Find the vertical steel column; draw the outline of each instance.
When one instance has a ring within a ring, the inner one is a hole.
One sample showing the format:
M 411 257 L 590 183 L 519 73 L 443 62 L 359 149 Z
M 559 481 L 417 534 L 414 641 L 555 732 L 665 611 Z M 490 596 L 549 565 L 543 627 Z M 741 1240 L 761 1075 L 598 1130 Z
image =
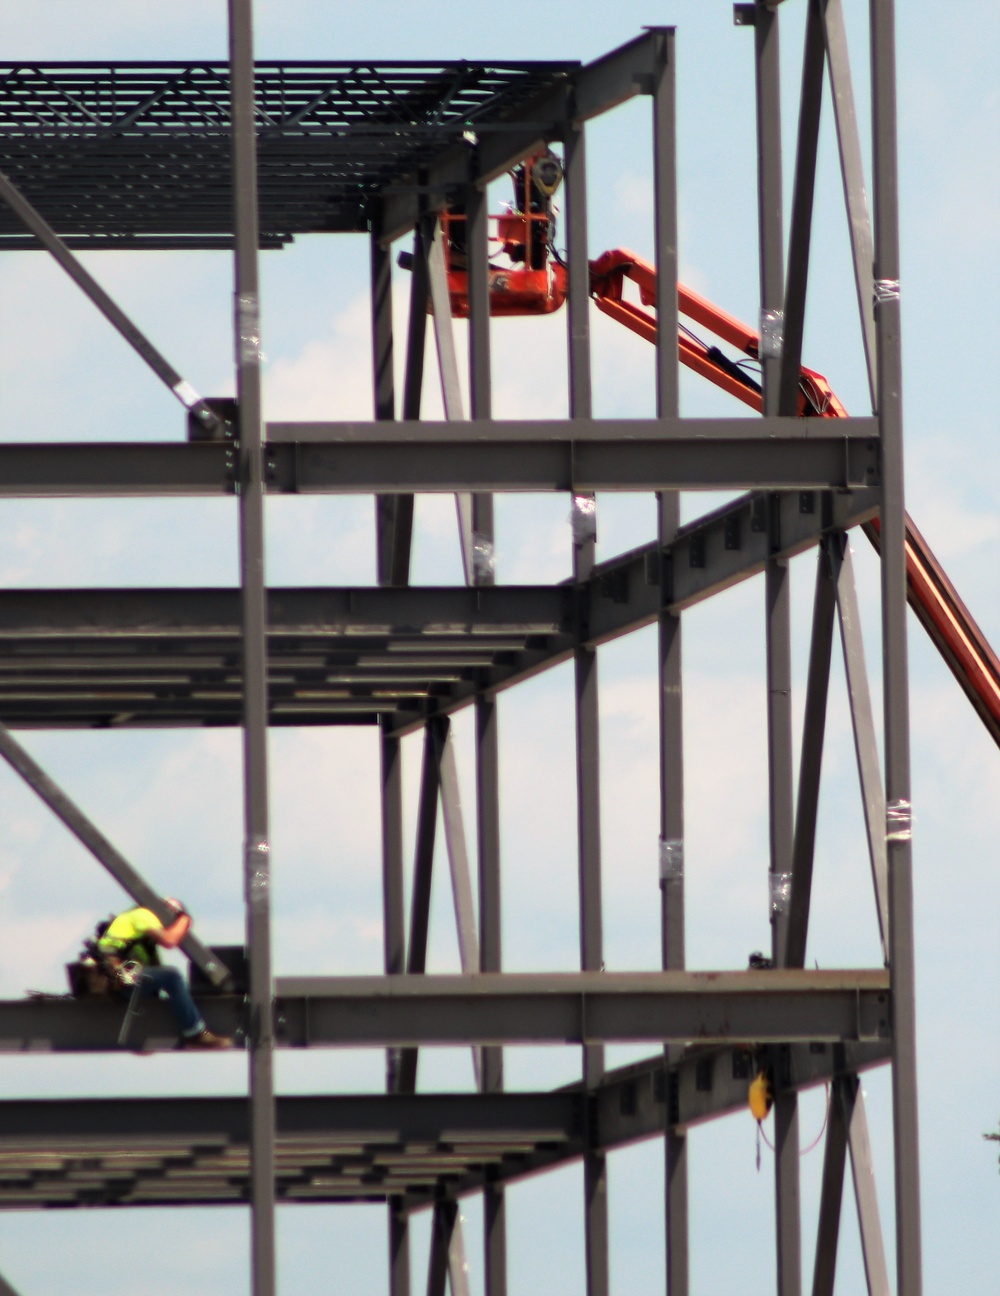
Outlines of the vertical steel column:
M 759 253 L 761 305 L 760 324 L 764 414 L 773 416 L 779 409 L 784 317 L 783 233 L 778 15 L 767 0 L 757 0 L 754 20 L 757 117 Z M 772 902 L 772 954 L 777 963 L 784 957 L 793 847 L 793 800 L 789 578 L 787 560 L 770 558 L 765 571 L 767 642 L 770 850 L 770 879 Z M 775 1106 L 777 1261 L 779 1296 L 801 1296 L 801 1271 L 798 1107 L 794 1092 L 779 1093 Z M 777 500 L 770 509 L 771 548 L 779 548 Z
M 484 972 L 499 972 L 502 967 L 498 739 L 496 699 L 491 696 L 481 696 L 476 701 L 477 811 L 480 942 L 480 969 Z M 506 1296 L 507 1284 L 505 1191 L 503 1185 L 488 1178 L 484 1186 L 484 1261 L 486 1296 Z M 503 1052 L 500 1046 L 486 1046 L 482 1052 L 481 1088 L 485 1092 L 500 1092 L 503 1088 Z
M 471 183 L 466 190 L 469 308 L 469 353 L 471 418 L 488 420 L 491 416 L 491 357 L 489 320 L 488 239 L 488 196 L 486 190 Z M 473 564 L 477 585 L 492 585 L 495 581 L 494 547 L 495 543 L 493 496 L 480 491 L 472 496 Z
M 804 966 L 806 952 L 823 750 L 824 744 L 835 609 L 834 585 L 825 541 L 818 549 L 810 654 L 807 680 L 794 833 L 791 890 L 783 960 L 783 966 L 800 968 Z
M 395 400 L 392 301 L 391 252 L 380 243 L 378 224 L 374 222 L 370 234 L 370 283 L 372 328 L 374 417 L 381 422 L 395 419 Z M 376 495 L 377 576 L 380 585 L 393 584 L 393 558 L 396 542 L 399 495 Z
M 680 494 L 673 492 L 658 495 L 658 537 L 661 553 L 661 610 L 658 627 L 659 687 L 660 867 L 662 966 L 666 971 L 685 967 L 684 848 L 682 688 L 682 625 L 680 615 L 667 611 L 672 595 L 672 568 L 665 548 L 673 541 L 680 523 Z M 678 277 L 676 167 L 676 86 L 674 29 L 657 32 L 653 108 L 655 261 L 658 268 L 656 393 L 658 418 L 677 417 L 679 410 L 676 285 Z M 688 1296 L 689 1280 L 687 1135 L 667 1126 L 665 1137 L 666 1290 L 669 1296 Z M 664 1049 L 666 1065 L 677 1060 L 683 1050 L 672 1045 Z
M 244 702 L 243 735 L 245 849 L 244 854 L 250 982 L 249 1073 L 250 1118 L 250 1188 L 252 1223 L 252 1290 L 255 1296 L 274 1296 L 276 1280 L 274 1210 L 274 1155 L 275 1125 L 272 990 L 270 939 L 270 878 L 267 771 L 267 685 L 259 287 L 257 193 L 252 0 L 229 0 L 229 44 L 231 77 L 235 222 L 235 326 L 237 357 L 237 393 L 240 415 L 240 547 Z
M 581 969 L 598 971 L 603 965 L 602 896 L 601 891 L 598 680 L 596 651 L 580 644 L 575 651 L 576 742 Z M 583 123 L 565 123 L 565 179 L 568 211 L 570 418 L 590 418 L 592 413 L 590 351 L 585 135 Z M 587 1296 L 607 1296 L 609 1284 L 606 1156 L 596 1148 L 589 1148 L 584 1157 L 585 1216 Z M 596 529 L 574 526 L 574 579 L 579 582 L 589 577 L 594 564 Z M 597 1085 L 604 1072 L 604 1047 L 586 1045 L 583 1051 L 584 1083 L 589 1086 Z M 574 520 L 583 502 L 582 516 L 593 518 L 593 497 L 574 497 Z M 581 641 L 586 635 L 586 626 L 577 627 Z
M 384 724 L 380 731 L 383 938 L 385 974 L 392 975 L 405 972 L 405 895 L 403 853 L 402 760 L 400 741 Z M 371 232 L 371 294 L 374 416 L 380 422 L 395 418 L 395 397 L 391 276 L 391 254 L 379 241 L 380 230 L 376 221 Z M 376 497 L 377 569 L 379 585 L 391 584 L 401 574 L 393 569 L 399 540 L 401 500 L 410 505 L 405 520 L 408 534 L 412 519 L 412 497 L 384 495 Z M 389 1296 L 410 1296 L 409 1249 L 409 1216 L 401 1198 L 390 1198 L 387 1207 L 389 1266 Z M 395 1091 L 400 1051 L 391 1047 L 386 1054 L 386 1091 Z
M 886 778 L 890 960 L 893 1012 L 893 1082 L 898 1296 L 920 1296 L 922 1289 L 916 1063 L 910 774 L 906 621 L 905 512 L 903 482 L 894 11 L 893 0 L 870 0 L 872 83 L 877 384 L 882 473 L 881 544 L 885 773 Z

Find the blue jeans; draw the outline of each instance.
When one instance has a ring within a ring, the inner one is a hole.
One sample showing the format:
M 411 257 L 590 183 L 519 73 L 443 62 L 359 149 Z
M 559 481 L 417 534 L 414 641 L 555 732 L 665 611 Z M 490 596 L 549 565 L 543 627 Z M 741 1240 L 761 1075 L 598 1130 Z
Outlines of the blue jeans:
M 181 1034 L 187 1038 L 196 1035 L 205 1029 L 205 1024 L 192 998 L 186 982 L 178 969 L 168 966 L 152 966 L 143 969 L 140 985 L 140 998 L 156 998 L 162 992 L 167 996 L 176 1015 Z

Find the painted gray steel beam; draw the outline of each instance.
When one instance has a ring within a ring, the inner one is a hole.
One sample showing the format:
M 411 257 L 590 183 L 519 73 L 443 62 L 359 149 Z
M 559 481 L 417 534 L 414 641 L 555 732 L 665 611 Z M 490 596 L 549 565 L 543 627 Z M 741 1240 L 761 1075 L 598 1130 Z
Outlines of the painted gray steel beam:
M 136 903 L 153 911 L 164 925 L 169 925 L 175 918 L 173 911 L 58 785 L 42 769 L 2 723 L 0 723 L 0 755 L 123 888 Z M 182 942 L 181 949 L 215 986 L 222 986 L 231 974 L 223 962 L 196 937 L 189 933 Z
M 754 18 L 756 100 L 761 360 L 764 416 L 794 413 L 796 405 L 782 401 L 785 308 L 779 50 L 779 18 L 776 6 L 757 0 Z M 793 846 L 792 731 L 791 727 L 790 594 L 787 560 L 771 554 L 765 568 L 767 706 L 772 956 L 777 964 L 784 957 Z M 795 1093 L 783 1093 L 775 1097 L 775 1175 L 778 1296 L 801 1296 L 801 1264 L 798 1111 Z M 781 544 L 774 532 L 778 511 L 769 507 L 768 525 L 773 547 Z
M 866 1041 L 889 1038 L 888 975 L 882 968 L 836 972 L 816 971 L 517 974 L 482 974 L 470 977 L 419 974 L 394 977 L 282 978 L 276 984 L 277 1043 L 291 1047 L 504 1043 L 718 1042 L 752 1041 L 756 1043 Z M 122 1006 L 59 999 L 0 1002 L 0 1052 L 116 1049 Z M 199 1002 L 210 1028 L 231 1032 L 242 1025 L 243 1001 L 225 996 L 202 996 Z M 139 1027 L 152 1047 L 175 1047 L 176 1027 L 168 1010 L 151 1003 Z
M 425 726 L 421 778 L 416 833 L 409 931 L 406 961 L 407 978 L 424 973 L 429 929 L 432 875 L 436 838 L 440 784 L 440 757 L 448 730 L 448 721 L 434 719 Z M 396 1079 L 396 1092 L 411 1093 L 416 1087 L 418 1056 L 416 1049 L 412 1047 L 400 1051 Z
M 268 630 L 273 635 L 313 637 L 344 636 L 345 646 L 354 635 L 367 636 L 469 634 L 471 647 L 478 636 L 493 638 L 509 627 L 510 634 L 537 635 L 565 633 L 573 627 L 574 593 L 568 586 L 527 586 L 509 585 L 472 590 L 457 586 L 386 588 L 364 586 L 348 589 L 270 588 L 268 592 Z M 239 589 L 233 587 L 208 589 L 0 590 L 0 642 L 19 640 L 41 642 L 51 638 L 78 637 L 95 643 L 105 639 L 120 642 L 134 636 L 136 642 L 175 642 L 191 637 L 201 641 L 230 640 L 239 634 Z
M 441 814 L 448 858 L 461 968 L 463 974 L 479 973 L 481 968 L 477 921 L 472 891 L 469 857 L 453 738 L 449 727 L 444 739 L 440 755 L 439 770 Z M 481 1050 L 472 1048 L 473 1064 L 478 1089 L 482 1085 L 482 1067 Z
M 526 1131 L 539 1142 L 565 1145 L 567 1155 L 578 1156 L 582 1149 L 586 1108 L 580 1083 L 550 1092 L 279 1095 L 276 1100 L 277 1135 L 294 1141 L 348 1134 L 361 1142 L 391 1139 L 400 1144 L 450 1143 L 460 1134 L 474 1141 L 492 1135 L 513 1136 Z M 175 1144 L 213 1140 L 238 1145 L 249 1140 L 249 1115 L 245 1098 L 236 1096 L 16 1099 L 0 1104 L 0 1143 L 11 1149 L 18 1141 L 66 1148 L 81 1146 L 87 1139 L 128 1146 L 146 1139 Z M 674 1067 L 678 1083 L 670 1086 L 662 1054 L 607 1072 L 594 1095 L 599 1144 L 610 1150 L 662 1134 L 667 1120 L 687 1129 L 728 1112 L 745 1109 L 749 1079 L 734 1074 L 734 1062 L 745 1057 L 742 1048 L 692 1049 Z M 801 1044 L 792 1046 L 788 1082 L 800 1090 L 886 1063 L 891 1052 L 888 1040 L 840 1048 Z
M 752 1040 L 763 1043 L 883 1038 L 888 1032 L 888 976 L 883 970 L 836 972 L 781 970 L 759 973 L 668 973 L 484 974 L 474 977 L 419 975 L 390 978 L 280 978 L 276 984 L 285 1042 L 292 1044 L 479 1043 L 526 1042 L 604 1043 L 618 1041 Z
M 798 402 L 809 263 L 809 255 L 823 85 L 824 53 L 823 27 L 819 9 L 822 0 L 808 0 L 802 71 L 796 160 L 783 313 L 784 317 L 783 341 L 780 365 L 780 387 L 778 405 L 781 410 L 795 412 Z
M 852 250 L 859 311 L 870 391 L 872 410 L 877 406 L 877 388 L 875 364 L 876 345 L 873 300 L 873 264 L 874 256 L 872 230 L 868 207 L 857 117 L 852 87 L 847 39 L 841 0 L 821 0 L 826 52 L 834 109 L 844 193 Z
M 7 443 L 0 447 L 0 497 L 77 497 L 100 496 L 129 497 L 185 497 L 235 495 L 237 486 L 237 456 L 233 444 L 221 441 L 186 443 Z
M 849 702 L 876 907 L 883 953 L 887 958 L 889 938 L 888 911 L 887 850 L 885 836 L 885 797 L 866 666 L 860 615 L 849 543 L 845 535 L 833 535 L 829 548 L 835 588 Z
M 579 955 L 581 971 L 599 970 L 603 964 L 603 931 L 601 854 L 598 666 L 596 650 L 578 646 L 574 653 L 574 687 Z M 567 215 L 568 292 L 567 333 L 569 381 L 568 401 L 571 420 L 592 419 L 589 261 L 585 125 L 569 118 L 564 129 L 564 160 Z M 587 1296 L 607 1296 L 609 1288 L 609 1234 L 606 1157 L 601 1149 L 588 1145 L 583 1162 L 584 1214 L 584 1265 Z M 577 583 L 591 576 L 596 552 L 596 499 L 592 493 L 573 492 L 572 573 Z M 583 1080 L 588 1087 L 597 1084 L 604 1072 L 604 1048 L 599 1044 L 588 1044 L 582 1051 Z
M 395 487 L 447 492 L 464 489 L 527 490 L 709 488 L 856 488 L 875 484 L 877 464 L 872 420 L 851 418 L 837 421 L 687 420 L 596 420 L 592 423 L 515 421 L 467 422 L 450 429 L 445 423 L 401 421 L 391 424 L 273 424 L 266 452 L 268 493 L 384 493 Z M 236 494 L 236 452 L 231 442 L 181 443 L 77 443 L 5 444 L 0 447 L 0 498 L 177 497 L 220 496 Z
M 448 1263 L 450 1247 L 457 1216 L 457 1205 L 454 1201 L 445 1200 L 435 1203 L 431 1228 L 431 1242 L 428 1261 L 427 1296 L 446 1296 L 446 1287 L 449 1267 Z
M 658 621 L 661 941 L 661 966 L 665 971 L 685 968 L 682 662 L 682 624 L 679 614 L 661 610 Z M 656 38 L 656 67 L 653 90 L 654 192 L 654 227 L 658 273 L 656 379 L 658 417 L 677 417 L 679 410 L 677 299 L 678 257 L 676 150 L 676 54 L 673 30 L 662 30 Z M 688 1143 L 686 1132 L 669 1125 L 664 1140 L 666 1287 L 668 1296 L 689 1296 L 688 1182 Z M 662 492 L 658 497 L 658 542 L 662 550 L 675 540 L 680 521 L 679 495 Z M 667 562 L 660 563 L 660 597 L 665 606 L 670 599 L 670 574 Z M 668 1045 L 663 1052 L 666 1063 L 679 1062 L 682 1049 Z
M 99 284 L 35 208 L 4 173 L 0 172 L 0 197 L 35 236 L 60 266 L 160 380 L 195 418 L 208 436 L 221 430 L 220 420 L 190 384 L 176 370 Z
M 383 727 L 380 732 L 381 814 L 382 845 L 383 961 L 385 975 L 400 975 L 405 969 L 405 884 L 403 858 L 402 759 L 400 740 Z M 391 1048 L 386 1054 L 386 1086 L 389 1093 L 395 1089 L 398 1056 Z
M 896 1203 L 896 1247 L 899 1296 L 922 1296 L 922 1280 L 914 963 L 910 748 L 909 739 L 904 486 L 899 279 L 899 247 L 894 3 L 890 0 L 870 0 L 874 201 L 874 262 L 878 411 L 881 431 L 882 477 L 881 542 L 884 731 L 889 892 L 890 960 L 893 985 L 893 1105 Z
M 391 421 L 395 418 L 394 346 L 392 312 L 392 265 L 390 252 L 383 248 L 374 228 L 370 236 L 370 267 L 371 329 L 373 361 L 373 412 L 376 420 Z M 378 580 L 381 585 L 394 583 L 394 556 L 397 550 L 397 533 L 402 522 L 399 516 L 402 505 L 399 495 L 389 493 L 376 497 L 376 553 Z
M 495 697 L 481 695 L 476 702 L 476 758 L 477 848 L 479 894 L 479 948 L 481 972 L 498 973 L 502 966 L 502 914 L 500 840 L 498 716 Z M 484 1240 L 484 1280 L 486 1296 L 507 1296 L 506 1202 L 504 1186 L 488 1173 L 483 1184 Z M 481 1091 L 488 1094 L 502 1092 L 504 1085 L 502 1048 L 487 1047 L 482 1050 Z
M 252 1296 L 274 1296 L 276 1285 L 275 1220 L 275 1124 L 270 912 L 270 860 L 267 755 L 268 696 L 264 552 L 261 354 L 258 249 L 259 236 L 252 0 L 228 0 L 235 246 L 234 265 L 236 384 L 240 416 L 239 470 L 240 578 L 242 597 L 244 890 L 249 968 L 249 1046 L 251 1253 Z
M 889 1278 L 874 1176 L 873 1158 L 862 1089 L 856 1076 L 844 1076 L 837 1082 L 838 1097 L 843 1106 L 850 1155 L 862 1250 L 869 1296 L 890 1296 Z
M 832 576 L 825 545 L 818 550 L 812 625 L 794 829 L 791 887 L 782 966 L 804 967 L 806 952 L 829 682 L 836 603 Z
M 601 490 L 756 489 L 808 490 L 870 486 L 877 482 L 877 444 L 868 436 L 869 422 L 822 420 L 822 429 L 785 438 L 763 423 L 757 427 L 748 420 L 732 421 L 742 426 L 716 430 L 685 428 L 677 438 L 613 423 L 585 426 L 571 425 L 544 440 L 528 440 L 516 425 L 494 423 L 490 440 L 466 433 L 471 424 L 452 425 L 447 433 L 435 424 L 424 425 L 420 438 L 397 434 L 404 425 L 378 425 L 385 439 L 268 446 L 267 457 L 270 491 L 278 493 L 371 493 L 397 486 L 416 492 L 503 491 L 571 491 L 578 493 Z M 800 433 L 801 421 L 790 420 L 790 431 Z
M 467 229 L 469 310 L 468 353 L 470 397 L 470 414 L 473 419 L 490 419 L 492 412 L 491 371 L 491 346 L 489 306 L 489 256 L 487 194 L 473 185 L 468 185 L 465 191 Z M 492 585 L 495 581 L 495 535 L 493 498 L 490 494 L 479 492 L 472 496 L 472 524 L 474 585 Z

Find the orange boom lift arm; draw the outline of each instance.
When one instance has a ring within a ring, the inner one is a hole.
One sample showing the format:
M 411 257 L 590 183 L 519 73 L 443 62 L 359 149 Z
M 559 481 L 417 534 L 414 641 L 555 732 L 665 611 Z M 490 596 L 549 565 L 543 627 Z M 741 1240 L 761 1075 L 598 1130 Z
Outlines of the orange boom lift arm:
M 549 153 L 535 155 L 513 171 L 515 204 L 496 218 L 497 233 L 490 239 L 506 257 L 506 266 L 489 265 L 490 315 L 548 314 L 561 308 L 567 296 L 568 270 L 555 248 L 556 213 L 551 200 L 563 176 L 557 158 Z M 905 542 L 908 602 L 995 740 L 1000 746 L 1000 661 L 916 527 L 907 514 Z M 656 267 L 626 249 L 613 249 L 590 262 L 590 292 L 599 310 L 654 344 L 658 337 Z M 757 411 L 762 411 L 762 389 L 752 374 L 714 345 L 707 344 L 682 324 L 678 338 L 680 362 Z M 759 333 L 680 283 L 677 288 L 679 313 L 755 362 L 761 358 Z M 469 316 L 465 212 L 454 207 L 442 215 L 450 300 L 454 316 Z M 825 377 L 803 366 L 800 371 L 798 416 L 836 418 L 848 415 Z M 875 518 L 863 528 L 877 550 L 880 546 L 880 524 Z M 626 279 L 638 289 L 639 303 L 624 298 Z

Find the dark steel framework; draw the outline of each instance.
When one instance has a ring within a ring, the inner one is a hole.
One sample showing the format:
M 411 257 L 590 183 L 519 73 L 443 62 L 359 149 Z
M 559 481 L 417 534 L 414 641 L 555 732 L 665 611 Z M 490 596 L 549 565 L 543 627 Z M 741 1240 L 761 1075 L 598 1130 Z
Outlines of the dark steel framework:
M 484 1194 L 486 1293 L 506 1292 L 505 1185 L 529 1172 L 583 1159 L 587 1296 L 608 1293 L 607 1151 L 637 1138 L 665 1137 L 667 1292 L 688 1293 L 687 1130 L 744 1103 L 753 1069 L 766 1064 L 776 1089 L 776 1235 L 779 1296 L 802 1292 L 797 1093 L 814 1083 L 833 1085 L 812 1292 L 832 1294 L 846 1157 L 850 1153 L 869 1292 L 889 1292 L 859 1071 L 892 1064 L 898 1294 L 921 1293 L 917 1152 L 892 0 L 870 0 L 874 220 L 868 215 L 840 0 L 809 0 L 790 236 L 783 238 L 776 4 L 736 4 L 736 23 L 752 27 L 757 77 L 763 419 L 679 418 L 676 343 L 675 45 L 673 28 L 655 28 L 591 65 L 253 65 L 251 0 L 230 0 L 230 65 L 5 66 L 0 79 L 0 247 L 46 246 L 190 411 L 187 443 L 0 446 L 0 495 L 239 495 L 241 589 L 0 592 L 0 719 L 16 728 L 242 724 L 249 993 L 204 995 L 209 1024 L 242 1033 L 249 1055 L 249 1100 L 61 1101 L 0 1104 L 0 1207 L 250 1202 L 253 1296 L 274 1296 L 276 1201 L 386 1201 L 390 1296 L 411 1292 L 408 1229 L 414 1209 L 434 1210 L 428 1293 L 467 1291 L 458 1196 Z M 711 975 L 685 972 L 681 634 L 684 609 L 757 572 L 765 572 L 773 968 Z M 372 724 L 380 728 L 385 977 L 273 979 L 270 963 L 267 725 Z M 575 671 L 581 971 L 524 977 L 501 971 L 497 691 L 570 658 Z M 593 420 L 591 411 L 585 121 L 638 94 L 652 99 L 660 330 L 655 420 Z M 559 422 L 504 422 L 491 418 L 485 184 L 544 141 L 562 144 L 568 209 L 570 419 Z M 370 230 L 374 422 L 262 425 L 257 252 L 304 231 Z M 662 972 L 603 974 L 597 645 L 654 621 L 659 625 Z M 70 246 L 220 247 L 235 249 L 236 405 L 202 400 L 76 262 Z M 833 626 L 840 624 L 885 968 L 830 973 L 804 969 Z M 873 415 L 833 422 L 792 418 L 803 331 L 820 105 L 826 68 L 832 89 Z M 264 590 L 264 493 L 373 492 L 377 499 L 378 587 Z M 492 491 L 570 491 L 574 510 L 574 577 L 560 587 L 494 585 Z M 275 1097 L 273 1049 L 338 1044 L 386 1048 L 384 1096 Z M 0 1049 L 69 1050 L 115 1048 L 122 1010 L 53 998 L 0 1004 Z M 879 513 L 881 525 L 885 776 L 880 771 L 846 531 Z M 456 492 L 467 588 L 408 587 L 414 494 Z M 461 198 L 469 216 L 471 418 L 463 411 L 436 211 Z M 796 791 L 790 703 L 789 558 L 811 547 L 818 553 L 812 644 Z M 595 565 L 594 492 L 619 488 L 658 492 L 659 538 L 644 548 Z M 134 897 L 155 900 L 142 878 L 0 726 L 0 751 Z M 504 1092 L 503 1045 L 554 1041 L 582 1046 L 581 1082 L 550 1094 Z M 426 975 L 430 887 L 440 806 L 451 873 L 463 975 Z M 412 229 L 415 252 L 403 395 L 396 419 L 389 243 Z M 456 1041 L 473 1047 L 477 1094 L 416 1093 L 418 1048 Z M 400 739 L 418 729 L 425 737 L 410 915 L 405 912 Z M 475 707 L 476 841 L 466 842 L 448 716 L 463 705 Z M 677 491 L 698 485 L 749 490 L 737 502 L 681 528 Z M 419 420 L 429 303 L 442 379 L 445 422 Z M 607 1072 L 603 1046 L 627 1038 L 662 1047 L 647 1062 Z M 141 1023 L 146 1048 L 169 1046 L 170 1020 L 154 1005 Z M 222 959 L 192 943 L 204 981 L 225 983 Z

